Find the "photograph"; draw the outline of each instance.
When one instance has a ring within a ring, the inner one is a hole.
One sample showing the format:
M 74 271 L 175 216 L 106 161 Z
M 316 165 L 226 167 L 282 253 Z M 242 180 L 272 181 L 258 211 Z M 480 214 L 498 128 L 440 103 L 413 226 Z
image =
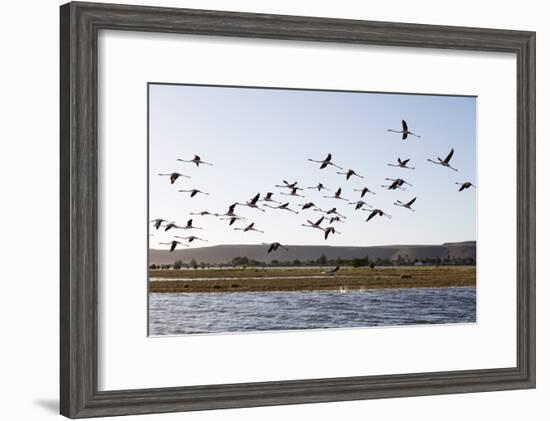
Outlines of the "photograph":
M 476 3 L 476 13 L 408 4 L 312 3 L 282 1 L 252 6 L 190 2 L 152 5 L 70 2 L 54 8 L 47 2 L 34 2 L 37 31 L 18 31 L 10 18 L 7 31 L 24 41 L 8 43 L 25 66 L 4 66 L 16 76 L 6 78 L 10 110 L 27 103 L 30 62 L 45 61 L 32 86 L 42 112 L 9 119 L 6 139 L 38 139 L 34 149 L 27 142 L 7 141 L 22 153 L 10 153 L 8 187 L 30 199 L 14 219 L 34 228 L 36 219 L 23 214 L 52 201 L 51 212 L 38 214 L 44 240 L 59 235 L 59 248 L 46 247 L 38 253 L 39 267 L 58 271 L 59 289 L 43 277 L 16 284 L 37 286 L 35 293 L 23 295 L 34 312 L 22 311 L 21 299 L 6 300 L 14 346 L 5 378 L 21 390 L 5 411 L 12 418 L 39 419 L 60 415 L 73 419 L 135 415 L 175 418 L 186 412 L 213 419 L 356 418 L 368 413 L 382 420 L 447 415 L 462 420 L 497 411 L 501 420 L 524 418 L 543 406 L 537 349 L 549 341 L 537 331 L 536 319 L 548 308 L 536 305 L 537 234 L 536 91 L 537 46 L 546 41 L 543 9 L 523 4 L 507 14 Z M 8 279 L 19 280 L 30 238 L 13 222 L 15 238 L 4 243 L 21 258 L 8 262 Z M 20 349 L 34 350 L 40 342 L 41 358 L 31 358 Z M 38 373 L 30 389 L 22 372 Z M 28 194 L 39 174 L 42 187 Z M 36 162 L 27 160 L 30 150 L 38 150 Z M 51 148 L 51 137 L 59 136 L 59 148 Z
M 477 168 L 476 149 L 476 96 L 382 92 L 339 91 L 287 88 L 148 83 L 148 336 L 404 326 L 439 324 L 476 323 Z

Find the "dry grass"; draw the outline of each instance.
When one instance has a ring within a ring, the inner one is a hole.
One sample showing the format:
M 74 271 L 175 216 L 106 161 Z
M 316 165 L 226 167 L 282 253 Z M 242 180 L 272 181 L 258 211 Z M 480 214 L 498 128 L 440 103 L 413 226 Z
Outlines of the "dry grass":
M 238 292 L 334 290 L 340 288 L 357 289 L 405 288 L 436 287 L 453 287 L 476 286 L 476 268 L 471 266 L 465 267 L 401 267 L 374 269 L 366 268 L 342 268 L 335 276 L 323 275 L 321 270 L 317 268 L 279 269 L 225 269 L 193 270 L 156 270 L 150 272 L 149 291 L 163 293 L 186 292 Z M 155 281 L 155 278 L 172 279 Z M 203 279 L 205 278 L 227 278 L 225 279 Z

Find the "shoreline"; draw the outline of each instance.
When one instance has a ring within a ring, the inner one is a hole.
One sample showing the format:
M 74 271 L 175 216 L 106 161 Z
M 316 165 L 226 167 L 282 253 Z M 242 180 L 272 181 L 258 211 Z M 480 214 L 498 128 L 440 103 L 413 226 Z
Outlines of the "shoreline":
M 249 292 L 302 291 L 343 291 L 410 288 L 476 287 L 476 266 L 462 267 L 437 267 L 377 269 L 361 268 L 342 268 L 336 275 L 320 274 L 319 270 L 308 270 L 300 269 L 279 271 L 278 276 L 274 276 L 273 270 L 269 270 L 269 276 L 262 276 L 262 271 L 254 270 L 233 270 L 229 276 L 227 270 L 216 270 L 202 271 L 200 275 L 195 272 L 187 270 L 181 271 L 154 271 L 148 284 L 149 292 L 156 293 L 192 293 L 197 292 L 206 293 Z

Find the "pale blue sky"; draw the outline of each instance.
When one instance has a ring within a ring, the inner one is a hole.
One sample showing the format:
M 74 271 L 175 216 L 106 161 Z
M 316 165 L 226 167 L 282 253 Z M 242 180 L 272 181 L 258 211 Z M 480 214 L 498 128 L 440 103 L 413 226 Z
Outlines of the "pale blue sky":
M 473 188 L 459 193 L 455 182 L 470 181 L 476 184 L 476 98 L 467 97 L 315 91 L 149 84 L 150 147 L 149 210 L 151 219 L 160 218 L 172 220 L 181 225 L 190 218 L 189 213 L 205 210 L 222 213 L 235 201 L 244 202 L 258 193 L 274 192 L 276 200 L 289 201 L 292 209 L 299 210 L 298 204 L 310 200 L 325 210 L 335 206 L 347 217 L 346 223 L 334 225 L 342 234 L 323 239 L 322 232 L 300 226 L 308 219 L 316 221 L 322 214 L 308 210 L 296 215 L 289 212 L 269 209 L 264 213 L 248 208 L 237 207 L 237 213 L 246 217 L 265 233 L 235 231 L 225 222 L 209 216 L 194 216 L 194 225 L 206 228 L 199 231 L 155 231 L 151 226 L 150 248 L 166 248 L 157 243 L 171 240 L 174 234 L 184 236 L 191 234 L 207 239 L 210 243 L 192 243 L 192 247 L 221 244 L 253 244 L 278 241 L 284 244 L 316 244 L 361 246 L 396 244 L 435 244 L 476 239 L 476 192 Z M 342 201 L 321 198 L 331 193 L 304 189 L 306 199 L 278 195 L 286 190 L 273 187 L 283 179 L 299 182 L 300 187 L 312 186 L 321 182 L 333 191 L 342 186 L 342 196 L 357 201 L 361 193 L 352 191 L 366 185 L 378 194 L 367 194 L 364 200 L 392 215 L 392 219 L 377 217 L 365 224 L 367 212 L 354 211 L 354 207 Z M 333 166 L 322 170 L 307 158 L 323 160 L 329 151 L 333 156 L 333 162 L 345 168 L 351 168 L 366 178 L 346 180 Z M 386 177 L 401 178 L 414 185 L 405 191 L 389 191 L 380 187 Z M 445 157 L 452 147 L 456 150 L 451 164 L 458 168 L 458 172 L 426 162 L 427 158 Z M 421 135 L 421 140 L 411 136 L 404 142 L 399 134 L 388 132 L 387 128 L 400 129 L 402 118 L 408 122 L 410 130 Z M 191 159 L 195 153 L 214 165 L 197 167 L 193 164 L 178 162 L 176 158 Z M 178 172 L 190 175 L 191 179 L 178 179 L 174 185 L 157 173 Z M 416 196 L 415 212 L 393 205 L 394 200 L 407 201 Z M 387 167 L 398 158 L 408 159 L 415 170 Z M 193 198 L 176 190 L 195 188 L 208 192 L 210 196 L 199 195 Z M 234 226 L 245 226 L 244 222 L 236 222 Z

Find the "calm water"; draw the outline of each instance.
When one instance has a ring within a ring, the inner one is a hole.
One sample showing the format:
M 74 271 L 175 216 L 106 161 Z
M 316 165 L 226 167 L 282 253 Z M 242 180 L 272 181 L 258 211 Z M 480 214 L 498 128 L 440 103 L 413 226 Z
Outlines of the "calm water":
M 467 323 L 476 322 L 476 288 L 432 288 L 350 291 L 343 293 L 336 291 L 241 293 L 186 293 L 150 294 L 149 307 L 150 305 L 149 320 L 150 336 L 183 334 L 305 329 L 362 327 L 417 324 Z

